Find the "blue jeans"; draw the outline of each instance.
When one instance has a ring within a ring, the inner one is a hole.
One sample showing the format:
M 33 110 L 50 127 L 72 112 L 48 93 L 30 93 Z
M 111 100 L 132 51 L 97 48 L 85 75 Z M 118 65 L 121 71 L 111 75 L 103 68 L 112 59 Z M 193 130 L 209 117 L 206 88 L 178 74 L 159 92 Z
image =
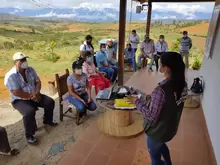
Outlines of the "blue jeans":
M 129 64 L 132 64 L 132 67 L 133 71 L 136 71 L 136 63 L 135 58 L 130 58 L 132 59 L 127 59 Z
M 87 108 L 88 109 L 91 111 L 97 110 L 95 109 L 97 108 L 95 103 L 94 103 L 92 99 L 91 102 L 87 104 L 87 107 L 83 102 L 82 102 L 74 97 L 73 96 L 69 96 L 68 99 L 69 102 L 74 105 L 77 110 L 77 111 L 81 112 L 85 112 Z M 88 101 L 88 94 L 83 94 L 85 95 L 81 95 L 80 98 L 81 98 L 87 103 Z
M 170 154 L 168 147 L 165 143 L 162 143 L 154 141 L 152 138 L 148 137 L 146 137 L 147 144 L 148 148 L 148 151 L 150 155 L 152 163 L 152 165 L 172 165 Z M 164 161 L 160 159 L 163 155 Z
M 99 68 L 99 71 L 104 72 L 107 74 L 107 78 L 112 81 L 116 81 L 115 80 L 117 77 L 118 71 L 118 67 L 114 66 L 113 66 L 110 68 L 105 67 L 107 68 Z

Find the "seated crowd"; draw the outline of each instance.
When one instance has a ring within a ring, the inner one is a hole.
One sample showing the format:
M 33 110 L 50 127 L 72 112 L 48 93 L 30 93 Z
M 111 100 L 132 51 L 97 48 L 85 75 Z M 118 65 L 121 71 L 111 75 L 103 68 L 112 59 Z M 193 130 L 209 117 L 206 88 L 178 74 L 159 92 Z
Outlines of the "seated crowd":
M 67 98 L 68 102 L 75 106 L 81 117 L 83 116 L 87 109 L 92 111 L 96 110 L 96 105 L 91 97 L 91 87 L 95 86 L 96 95 L 100 89 L 101 90 L 110 87 L 110 83 L 116 82 L 118 71 L 116 52 L 113 46 L 113 41 L 111 40 L 100 44 L 100 50 L 95 54 L 94 48 L 92 44 L 92 36 L 87 35 L 84 42 L 80 47 L 80 56 L 72 65 L 73 72 L 67 79 L 67 83 L 69 95 Z M 14 67 L 5 75 L 4 83 L 10 92 L 12 100 L 12 106 L 22 114 L 25 131 L 25 134 L 28 144 L 36 144 L 37 140 L 34 135 L 37 130 L 35 115 L 39 107 L 44 108 L 43 124 L 53 126 L 57 126 L 57 123 L 53 121 L 53 114 L 55 105 L 55 101 L 51 98 L 41 93 L 41 81 L 34 68 L 28 66 L 27 57 L 24 53 L 18 52 L 13 55 Z M 148 35 L 145 35 L 145 40 L 142 42 L 140 47 L 141 53 L 138 58 L 138 64 L 140 65 L 142 59 L 151 58 L 150 68 L 152 71 L 152 66 L 155 59 L 157 71 L 158 69 L 158 60 L 161 54 L 168 50 L 168 45 L 164 40 L 164 36 L 161 35 L 155 47 L 154 42 Z M 125 62 L 131 63 L 133 71 L 136 71 L 136 55 L 135 55 L 139 42 L 139 38 L 135 30 L 133 30 L 130 39 L 130 43 L 128 43 L 125 49 Z M 2 127 L 0 127 L 0 154 L 12 155 L 16 155 L 18 151 L 10 148 L 8 141 L 6 130 Z

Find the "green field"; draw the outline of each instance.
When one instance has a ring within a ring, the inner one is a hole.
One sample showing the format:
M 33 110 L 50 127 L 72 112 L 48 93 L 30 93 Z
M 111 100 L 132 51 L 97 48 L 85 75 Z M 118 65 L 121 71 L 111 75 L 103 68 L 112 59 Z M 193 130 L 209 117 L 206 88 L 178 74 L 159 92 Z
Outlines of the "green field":
M 87 23 L 67 22 L 65 23 L 53 21 L 42 21 L 26 20 L 28 21 L 20 20 L 14 21 L 0 23 L 0 68 L 6 71 L 12 66 L 12 55 L 16 52 L 21 51 L 31 57 L 29 60 L 29 64 L 35 68 L 40 76 L 44 77 L 51 76 L 58 72 L 63 72 L 66 68 L 70 68 L 73 61 L 79 54 L 79 46 L 84 41 L 84 37 L 88 34 L 91 34 L 94 38 L 93 43 L 97 52 L 98 48 L 98 41 L 105 38 L 113 38 L 118 39 L 118 23 Z M 199 21 L 201 22 L 181 23 L 170 25 L 165 25 L 157 23 L 152 24 L 151 33 L 151 37 L 156 42 L 160 34 L 164 34 L 169 45 L 170 50 L 178 51 L 178 43 L 177 39 L 181 37 L 181 32 L 185 27 L 190 29 L 188 30 L 193 42 L 193 47 L 191 54 L 190 63 L 192 64 L 196 56 L 197 57 L 201 58 L 203 54 L 205 41 L 205 35 L 208 29 L 203 27 L 203 31 L 201 33 L 201 29 L 204 24 L 210 24 L 206 21 Z M 128 38 L 129 30 L 136 29 L 142 41 L 145 31 L 145 22 L 135 22 L 126 26 L 126 39 Z M 200 29 L 198 34 L 194 27 Z M 56 61 L 56 57 L 60 58 Z M 50 48 L 54 47 L 54 49 Z M 137 54 L 139 54 L 138 50 Z

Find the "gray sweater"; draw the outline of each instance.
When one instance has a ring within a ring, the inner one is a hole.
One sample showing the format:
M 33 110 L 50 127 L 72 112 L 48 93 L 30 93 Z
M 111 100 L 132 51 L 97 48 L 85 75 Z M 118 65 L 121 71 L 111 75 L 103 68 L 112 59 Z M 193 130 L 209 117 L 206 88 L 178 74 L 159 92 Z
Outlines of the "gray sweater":
M 182 39 L 180 41 L 180 53 L 189 53 L 190 48 L 191 50 L 192 45 L 192 41 L 190 37 L 185 37 L 187 38 L 182 37 Z

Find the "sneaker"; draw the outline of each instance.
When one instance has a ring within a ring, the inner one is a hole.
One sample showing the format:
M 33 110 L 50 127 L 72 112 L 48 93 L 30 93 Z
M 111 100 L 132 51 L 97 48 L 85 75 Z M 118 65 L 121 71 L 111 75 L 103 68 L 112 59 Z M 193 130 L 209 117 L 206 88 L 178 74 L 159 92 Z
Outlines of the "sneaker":
M 45 121 L 44 120 L 43 124 L 53 126 L 53 127 L 58 125 L 58 123 Z
M 3 152 L 0 152 L 0 155 L 11 156 L 15 156 L 19 154 L 19 150 L 15 149 L 11 149 L 11 151 L 7 153 Z
M 149 68 L 149 71 L 153 72 L 154 70 L 151 68 Z
M 33 136 L 30 136 L 26 138 L 29 144 L 36 144 L 37 143 L 37 139 Z

